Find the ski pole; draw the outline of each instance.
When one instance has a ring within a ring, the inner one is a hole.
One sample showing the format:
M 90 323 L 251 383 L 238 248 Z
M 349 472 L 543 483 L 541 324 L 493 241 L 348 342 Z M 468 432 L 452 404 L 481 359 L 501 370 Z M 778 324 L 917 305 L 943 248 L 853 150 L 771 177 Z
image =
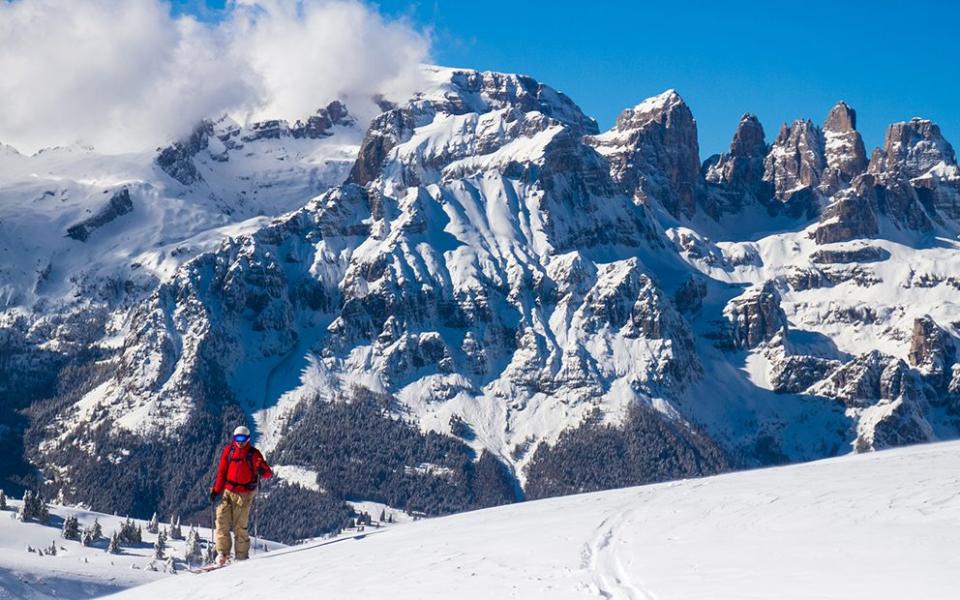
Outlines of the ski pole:
M 216 507 L 217 505 L 215 501 L 212 505 L 212 510 L 211 533 L 210 542 L 212 547 L 215 547 L 216 543 L 215 541 L 216 519 Z
M 258 514 L 259 504 L 255 498 L 259 494 L 260 482 L 260 477 L 259 472 L 256 475 L 256 485 L 252 500 L 254 503 L 253 507 L 254 515 L 253 530 L 254 528 L 254 554 L 257 554 L 258 534 Z

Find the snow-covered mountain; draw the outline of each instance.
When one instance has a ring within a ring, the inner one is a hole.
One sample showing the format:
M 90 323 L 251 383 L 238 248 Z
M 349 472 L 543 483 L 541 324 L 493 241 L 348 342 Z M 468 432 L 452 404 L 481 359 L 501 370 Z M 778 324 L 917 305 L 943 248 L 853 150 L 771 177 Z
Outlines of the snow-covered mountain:
M 427 520 L 353 540 L 317 547 L 280 550 L 202 577 L 176 576 L 117 594 L 116 598 L 216 599 L 230 597 L 239 589 L 252 597 L 393 598 L 399 600 L 437 598 L 664 599 L 886 599 L 919 598 L 941 600 L 956 598 L 956 574 L 960 566 L 960 496 L 957 492 L 960 445 L 955 442 L 845 457 L 805 464 L 538 501 Z
M 353 162 L 363 132 L 341 103 L 334 103 L 309 118 L 306 124 L 269 121 L 242 127 L 227 117 L 201 124 L 188 139 L 150 153 L 127 155 L 103 155 L 90 148 L 75 146 L 42 150 L 28 157 L 7 146 L 0 150 L 0 253 L 0 306 L 8 310 L 19 307 L 51 310 L 112 300 L 137 288 L 152 290 L 158 280 L 169 278 L 181 264 L 200 253 L 212 250 L 226 237 L 256 230 L 272 218 L 301 206 L 305 199 L 343 181 Z
M 612 129 L 603 133 L 568 97 L 526 76 L 426 67 L 424 91 L 376 116 L 362 136 L 338 103 L 304 125 L 205 123 L 188 139 L 135 164 L 89 158 L 102 175 L 71 175 L 63 187 L 78 201 L 72 213 L 42 207 L 60 198 L 48 182 L 23 195 L 16 220 L 34 214 L 41 256 L 67 256 L 20 272 L 6 293 L 0 359 L 29 375 L 0 382 L 26 389 L 31 421 L 23 437 L 27 457 L 63 496 L 141 513 L 179 503 L 186 494 L 200 508 L 215 448 L 238 420 L 248 419 L 269 457 L 317 480 L 311 502 L 361 498 L 426 512 L 445 512 L 549 495 L 627 485 L 955 437 L 960 433 L 960 368 L 956 363 L 960 173 L 953 150 L 934 123 L 920 119 L 894 124 L 868 162 L 852 108 L 840 102 L 821 126 L 804 119 L 785 126 L 769 144 L 756 117 L 742 117 L 728 153 L 700 161 L 695 118 L 672 89 L 624 111 Z M 187 469 L 177 483 L 146 484 L 172 462 Z M 2 160 L 40 162 L 8 153 Z

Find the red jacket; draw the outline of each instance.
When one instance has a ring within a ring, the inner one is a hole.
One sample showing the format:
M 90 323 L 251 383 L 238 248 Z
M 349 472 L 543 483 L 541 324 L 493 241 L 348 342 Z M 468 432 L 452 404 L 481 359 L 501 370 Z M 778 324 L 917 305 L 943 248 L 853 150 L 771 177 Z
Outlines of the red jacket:
M 256 489 L 257 475 L 265 480 L 273 475 L 272 471 L 260 452 L 248 443 L 241 446 L 232 441 L 223 450 L 220 459 L 215 483 L 211 491 L 220 494 L 225 489 L 238 493 L 249 493 Z

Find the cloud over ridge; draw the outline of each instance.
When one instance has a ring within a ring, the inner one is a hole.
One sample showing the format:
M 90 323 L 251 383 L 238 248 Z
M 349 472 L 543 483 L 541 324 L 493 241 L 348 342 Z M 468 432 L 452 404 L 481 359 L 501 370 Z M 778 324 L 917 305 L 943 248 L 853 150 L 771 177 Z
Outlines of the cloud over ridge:
M 429 39 L 404 21 L 390 20 L 359 0 L 233 0 L 220 23 L 204 24 L 188 16 L 173 17 L 168 4 L 161 0 L 14 0 L 0 5 L 0 141 L 31 153 L 41 147 L 82 143 L 110 152 L 141 150 L 163 144 L 188 132 L 199 120 L 228 113 L 240 118 L 304 118 L 333 99 L 345 99 L 352 111 L 365 118 L 376 112 L 371 97 L 378 93 L 401 100 L 419 86 L 420 64 L 429 58 Z

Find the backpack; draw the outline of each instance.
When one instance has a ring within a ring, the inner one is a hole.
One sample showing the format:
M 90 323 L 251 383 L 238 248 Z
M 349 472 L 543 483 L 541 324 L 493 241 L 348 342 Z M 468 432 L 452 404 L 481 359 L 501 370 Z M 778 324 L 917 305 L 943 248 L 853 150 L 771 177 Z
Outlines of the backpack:
M 258 483 L 259 475 L 254 468 L 253 457 L 256 448 L 251 445 L 246 454 L 246 461 L 250 472 L 253 478 L 249 483 L 243 483 L 235 481 L 229 479 L 230 465 L 233 462 L 238 462 L 244 460 L 243 458 L 233 458 L 236 448 L 235 444 L 231 443 L 229 449 L 227 456 L 226 483 L 236 486 L 244 488 L 249 491 L 256 490 Z

